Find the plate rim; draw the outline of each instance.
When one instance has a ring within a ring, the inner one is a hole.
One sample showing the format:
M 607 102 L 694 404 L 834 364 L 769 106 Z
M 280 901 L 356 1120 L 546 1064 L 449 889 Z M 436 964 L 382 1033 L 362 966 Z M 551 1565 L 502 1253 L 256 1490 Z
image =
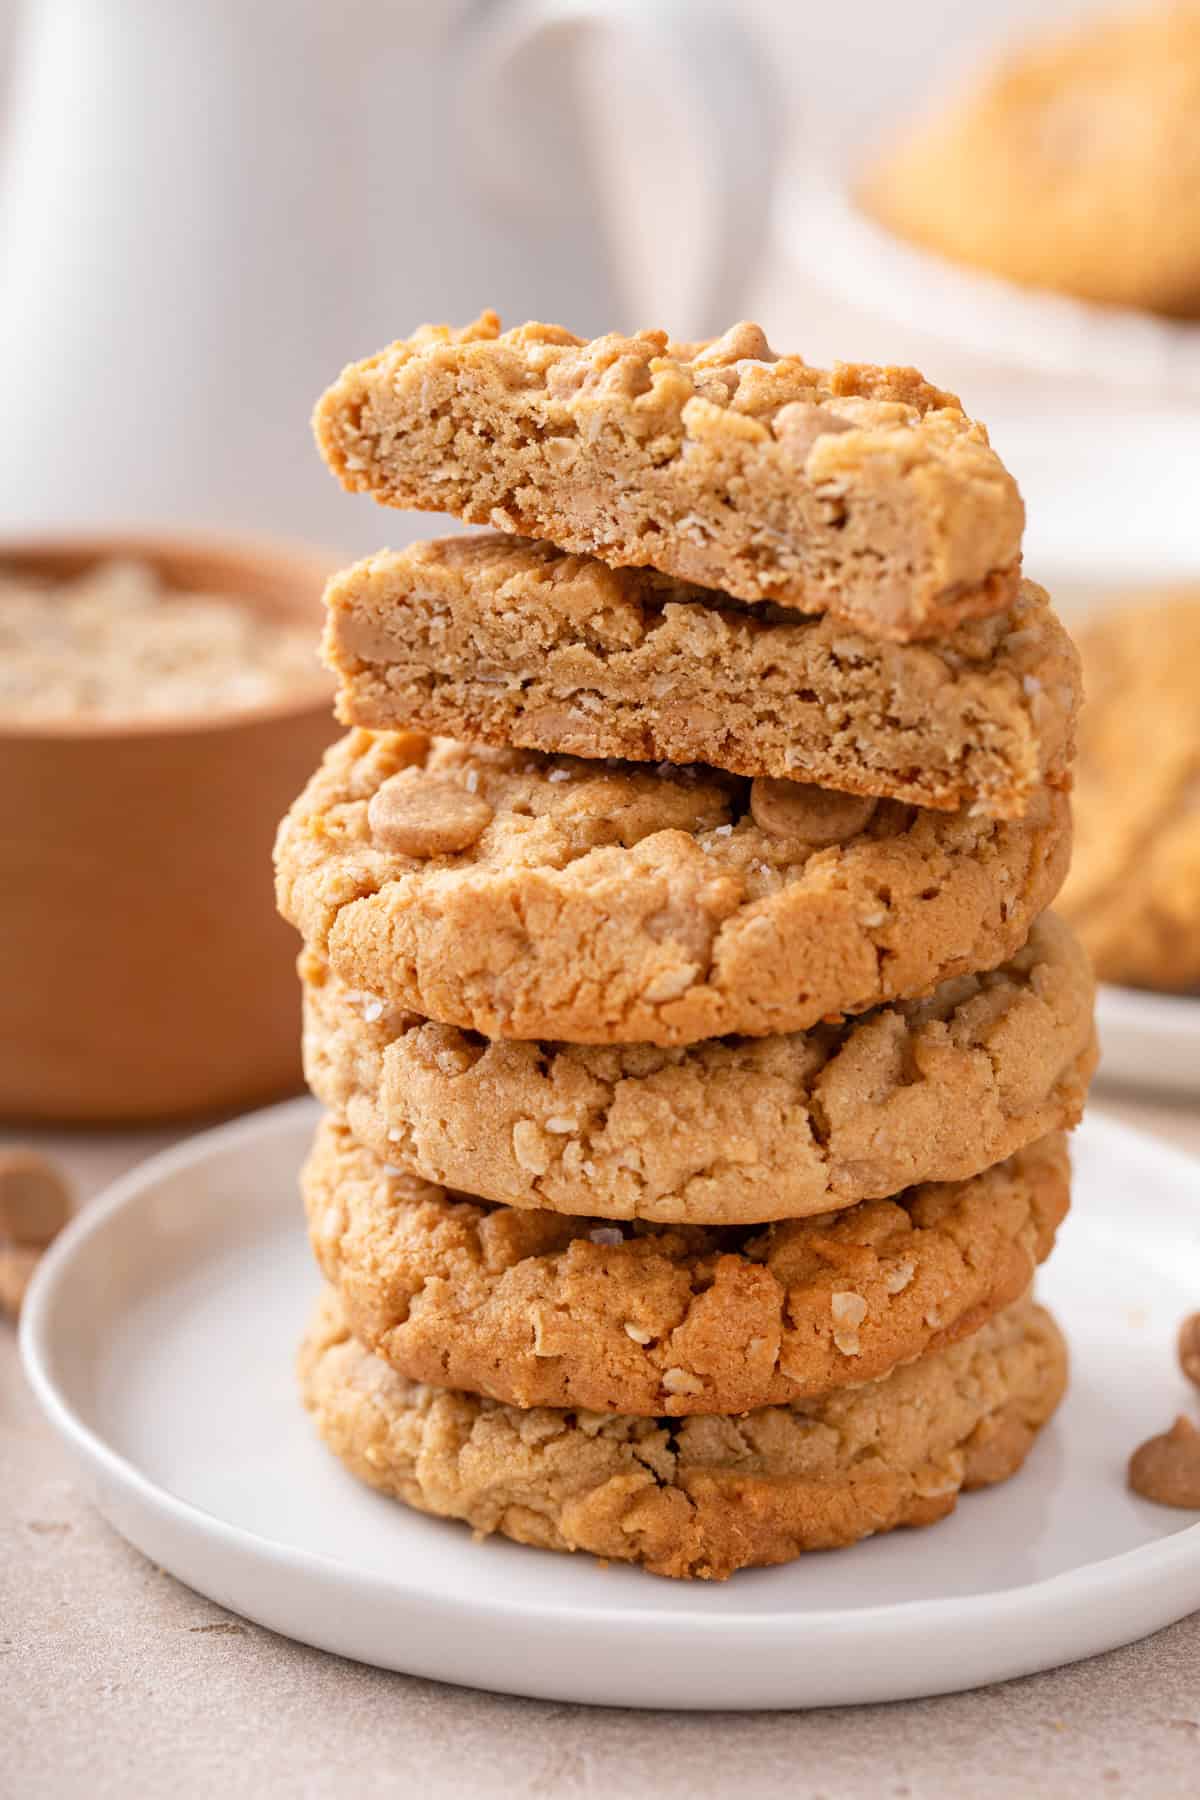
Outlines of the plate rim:
M 360 1569 L 332 1553 L 285 1544 L 229 1521 L 161 1487 L 90 1426 L 62 1391 L 54 1369 L 53 1315 L 57 1296 L 79 1260 L 114 1217 L 152 1192 L 167 1178 L 237 1144 L 289 1132 L 317 1111 L 313 1100 L 300 1097 L 195 1134 L 135 1165 L 86 1205 L 51 1247 L 35 1274 L 21 1318 L 20 1347 L 26 1375 L 50 1424 L 80 1462 L 171 1526 L 245 1557 L 264 1558 L 283 1573 L 300 1576 L 316 1564 L 326 1576 L 385 1594 L 395 1602 L 435 1607 L 445 1617 L 491 1618 L 566 1631 L 634 1625 L 666 1641 L 750 1630 L 756 1638 L 792 1636 L 798 1627 L 829 1634 L 968 1627 L 983 1614 L 994 1624 L 1012 1614 L 1034 1627 L 1064 1607 L 1083 1608 L 1100 1591 L 1114 1603 L 1135 1586 L 1160 1585 L 1186 1569 L 1200 1580 L 1200 1520 L 1146 1544 L 1020 1586 L 961 1595 L 912 1599 L 845 1610 L 786 1608 L 774 1613 L 733 1608 L 716 1612 L 663 1611 L 648 1601 L 600 1610 L 584 1601 L 552 1606 L 536 1600 L 493 1600 L 480 1591 L 467 1600 L 428 1584 Z M 1200 1182 L 1200 1160 L 1120 1121 L 1092 1116 L 1088 1135 L 1132 1143 L 1136 1153 L 1173 1165 L 1176 1174 Z M 736 1595 L 736 1583 L 721 1591 Z

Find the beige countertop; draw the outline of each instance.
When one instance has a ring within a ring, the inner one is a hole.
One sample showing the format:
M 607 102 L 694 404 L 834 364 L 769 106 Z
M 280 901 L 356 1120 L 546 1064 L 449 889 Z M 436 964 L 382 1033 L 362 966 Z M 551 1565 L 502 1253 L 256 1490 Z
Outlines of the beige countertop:
M 982 1800 L 1035 1792 L 1052 1800 L 1131 1796 L 1152 1800 L 1193 1800 L 1200 1791 L 1200 1613 L 1142 1643 L 1073 1667 L 970 1693 L 927 1701 L 801 1714 L 647 1714 L 521 1701 L 376 1671 L 294 1644 L 232 1617 L 163 1573 L 122 1542 L 93 1511 L 23 1384 L 11 1330 L 0 1329 L 0 1800 L 116 1800 L 316 1796 L 604 1796 L 788 1795 L 796 1800 Z M 22 1134 L 63 1156 L 83 1197 L 178 1133 L 107 1137 Z M 1105 1097 L 1096 1107 L 1200 1154 L 1200 1108 Z

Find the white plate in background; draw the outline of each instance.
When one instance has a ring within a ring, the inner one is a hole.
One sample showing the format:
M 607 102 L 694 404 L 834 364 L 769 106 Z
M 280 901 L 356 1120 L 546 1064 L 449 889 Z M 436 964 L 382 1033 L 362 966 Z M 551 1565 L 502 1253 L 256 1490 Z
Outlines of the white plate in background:
M 959 264 L 895 235 L 860 207 L 853 194 L 853 170 L 819 154 L 801 161 L 777 184 L 773 208 L 773 232 L 789 261 L 854 308 L 891 321 L 903 331 L 941 339 L 980 359 L 1037 372 L 1050 380 L 1094 383 L 1113 392 L 1126 404 L 1133 398 L 1145 405 L 1200 404 L 1200 326 L 1126 308 L 1105 306 L 1011 282 L 991 273 Z
M 1047 1668 L 1129 1642 L 1200 1607 L 1200 1519 L 1136 1499 L 1123 1484 L 1128 1451 L 1187 1403 L 1188 1390 L 1174 1363 L 1173 1332 L 1200 1290 L 1200 1164 L 1106 1121 L 1086 1124 L 1077 1137 L 1077 1202 L 1042 1286 L 1071 1338 L 1075 1370 L 1069 1399 L 1013 1482 L 963 1499 L 955 1516 L 924 1532 L 906 1532 L 715 1584 L 666 1582 L 630 1568 L 532 1550 L 413 1513 L 356 1483 L 318 1443 L 294 1391 L 292 1353 L 318 1285 L 305 1244 L 296 1177 L 318 1110 L 299 1101 L 198 1136 L 133 1171 L 86 1211 L 49 1253 L 33 1285 L 21 1329 L 26 1368 L 48 1417 L 72 1451 L 106 1517 L 142 1552 L 200 1592 L 276 1631 L 363 1661 L 463 1684 L 555 1700 L 683 1708 L 776 1708 L 894 1699 L 946 1692 Z
M 1141 1089 L 1200 1097 L 1200 997 L 1166 995 L 1101 983 L 1097 990 L 1096 1015 L 1101 1047 L 1100 1079 Z

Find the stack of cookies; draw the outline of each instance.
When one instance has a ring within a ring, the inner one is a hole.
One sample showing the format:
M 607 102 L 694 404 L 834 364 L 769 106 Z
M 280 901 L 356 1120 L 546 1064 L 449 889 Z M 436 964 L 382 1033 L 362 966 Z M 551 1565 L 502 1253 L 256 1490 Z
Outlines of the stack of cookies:
M 742 324 L 708 347 L 671 344 L 661 332 L 587 342 L 540 324 L 503 334 L 489 314 L 463 333 L 431 328 L 344 372 L 316 414 L 321 450 L 347 487 L 496 528 L 375 556 L 332 581 L 326 642 L 349 731 L 284 820 L 278 844 L 279 905 L 302 934 L 307 1076 L 328 1109 L 303 1179 L 314 1250 L 329 1284 L 301 1353 L 302 1387 L 321 1434 L 354 1474 L 413 1506 L 530 1544 L 637 1562 L 662 1575 L 716 1577 L 949 1514 L 960 1491 L 1014 1474 L 1065 1387 L 1064 1345 L 1028 1290 L 1069 1203 L 1065 1131 L 1078 1120 L 1094 1058 L 1090 972 L 1070 929 L 1048 912 L 1069 860 L 1068 773 L 1079 687 L 1077 657 L 1041 590 L 1020 578 L 1021 499 L 980 426 L 910 369 L 808 367 Z

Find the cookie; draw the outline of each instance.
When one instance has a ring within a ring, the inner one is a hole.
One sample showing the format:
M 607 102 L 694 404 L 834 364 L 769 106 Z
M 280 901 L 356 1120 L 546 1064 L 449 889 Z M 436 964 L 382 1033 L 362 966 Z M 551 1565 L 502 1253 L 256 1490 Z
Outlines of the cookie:
M 595 1219 L 491 1205 L 388 1167 L 331 1117 L 320 1128 L 302 1179 L 313 1250 L 356 1338 L 409 1379 L 480 1393 L 518 1407 L 545 1406 L 640 1414 L 734 1413 L 795 1401 L 868 1381 L 969 1334 L 1025 1293 L 1068 1208 L 1070 1183 L 1065 1138 L 1055 1134 L 965 1183 L 929 1185 L 818 1217 L 747 1228 L 605 1224 Z
M 603 765 L 531 752 L 478 749 L 412 734 L 353 733 L 333 748 L 281 826 L 277 850 L 279 908 L 345 982 L 432 1019 L 500 1037 L 678 1044 L 734 1033 L 757 1035 L 806 1029 L 822 1018 L 926 993 L 942 980 L 997 965 L 1014 953 L 1059 887 L 1069 854 L 1069 808 L 1063 793 L 1043 787 L 1020 822 L 996 821 L 969 811 L 948 814 L 771 780 L 751 782 L 698 767 Z
M 1077 1123 L 1096 1058 L 1090 970 L 1083 950 L 1064 922 L 1045 914 L 1022 949 L 996 972 L 944 982 L 927 1000 L 900 1003 L 791 1036 L 718 1040 L 684 1048 L 493 1041 L 415 1017 L 340 982 L 318 960 L 304 956 L 305 1068 L 310 1087 L 379 1156 L 433 1182 L 505 1204 L 609 1218 L 720 1225 L 805 1216 L 892 1194 L 919 1182 L 956 1180 L 976 1174 L 1042 1136 Z
M 1170 3 L 1087 21 L 1011 53 L 885 149 L 864 183 L 863 202 L 888 228 L 956 262 L 978 267 L 1015 282 L 1075 295 L 1092 301 L 1189 318 L 1200 316 L 1200 132 L 1196 122 L 1200 85 L 1200 8 Z
M 1078 655 L 1041 589 L 1026 581 L 1011 608 L 927 644 L 895 645 L 851 631 L 835 619 L 760 608 L 644 570 L 619 570 L 524 539 L 484 534 L 443 539 L 377 555 L 334 577 L 326 591 L 325 656 L 341 680 L 338 712 L 344 723 L 382 729 L 413 728 L 482 743 L 601 758 L 704 763 L 743 775 L 777 777 L 951 810 L 972 805 L 999 817 L 1019 817 L 1042 781 L 1064 782 L 1080 696 Z
M 1200 633 L 1200 588 L 1144 594 L 1084 627 L 1078 635 L 1085 668 L 1087 700 L 1081 720 L 1080 757 L 1075 794 L 1076 850 L 1062 901 L 1104 981 L 1171 992 L 1200 991 Z
M 461 331 L 432 326 L 345 370 L 316 407 L 315 428 L 321 452 L 343 485 L 393 505 L 441 512 L 599 557 L 612 566 L 646 567 L 750 601 L 770 600 L 809 613 L 829 612 L 867 634 L 902 640 L 939 635 L 964 620 L 1005 608 L 1016 595 L 1024 514 L 1016 484 L 955 397 L 931 386 L 914 370 L 840 364 L 828 372 L 773 353 L 759 327 L 743 322 L 708 345 L 674 344 L 660 331 L 584 341 L 559 328 L 533 323 L 503 333 L 494 313 Z
M 497 1532 L 529 1545 L 639 1563 L 657 1575 L 722 1579 L 743 1567 L 784 1563 L 809 1550 L 839 1547 L 900 1526 L 929 1524 L 952 1511 L 960 1491 L 1006 1479 L 1018 1470 L 1066 1387 L 1066 1349 L 1051 1316 L 1026 1300 L 998 1315 L 971 1338 L 871 1383 L 798 1405 L 764 1408 L 740 1417 L 700 1415 L 674 1420 L 542 1408 L 518 1410 L 494 1401 L 409 1382 L 350 1337 L 335 1297 L 324 1295 L 299 1356 L 301 1389 L 321 1437 L 356 1477 L 422 1511 L 465 1521 L 481 1534 Z

